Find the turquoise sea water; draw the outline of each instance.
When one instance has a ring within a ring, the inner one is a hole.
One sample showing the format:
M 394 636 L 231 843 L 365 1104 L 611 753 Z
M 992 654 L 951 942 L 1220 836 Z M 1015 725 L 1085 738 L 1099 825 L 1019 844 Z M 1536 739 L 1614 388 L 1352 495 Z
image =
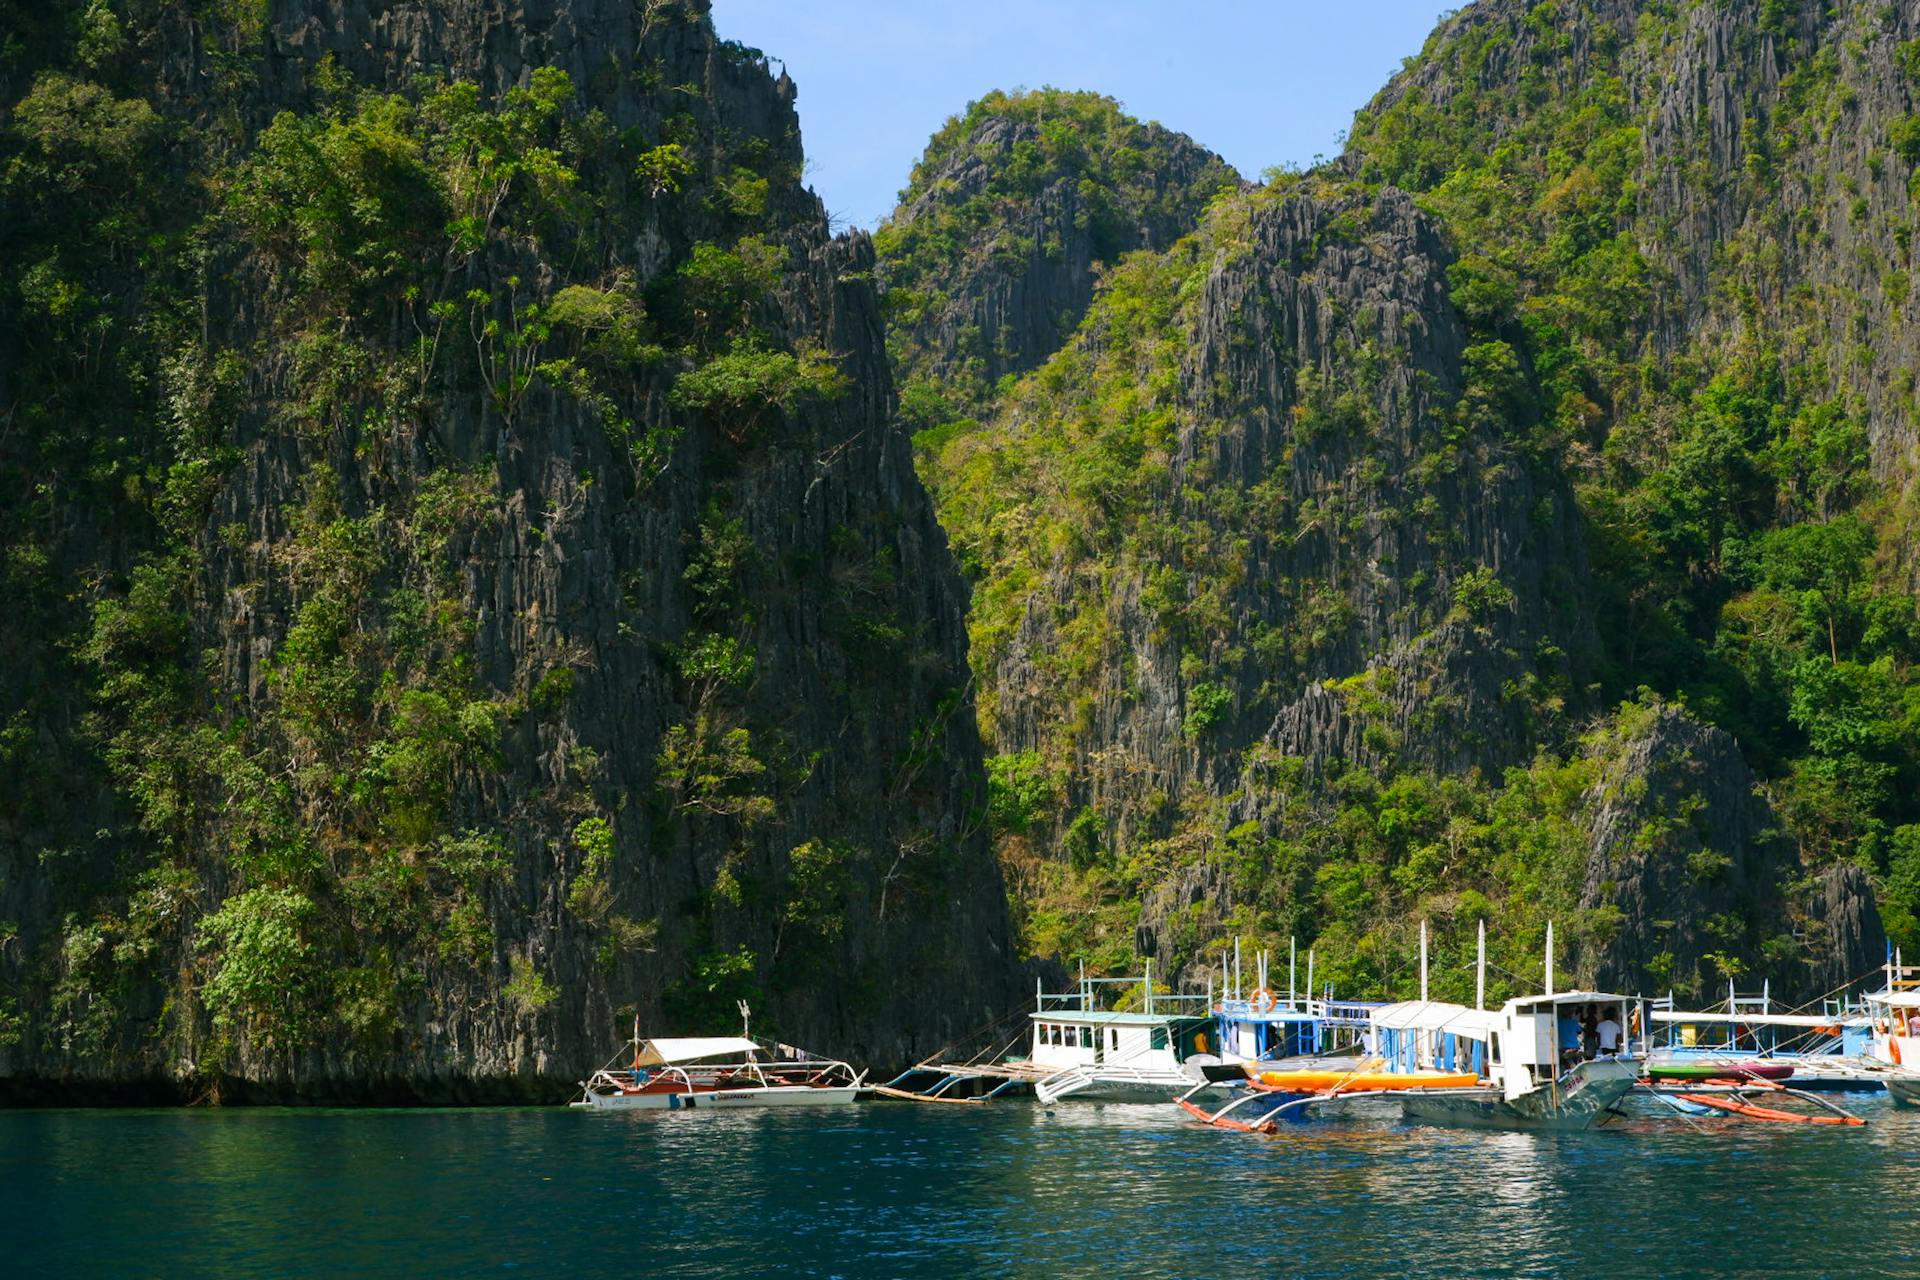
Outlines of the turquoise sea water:
M 785 1112 L 580 1114 L 559 1110 L 357 1111 L 272 1110 L 0 1113 L 0 1276 L 462 1275 L 781 1276 L 1262 1276 L 1523 1275 L 1568 1276 L 1920 1276 L 1920 1114 L 1871 1099 L 1851 1103 L 1872 1122 L 1866 1130 L 1647 1122 L 1580 1136 L 1476 1133 L 1352 1119 L 1291 1126 L 1270 1139 L 1197 1128 L 1170 1107 L 1012 1102 L 977 1108 L 885 1103 Z

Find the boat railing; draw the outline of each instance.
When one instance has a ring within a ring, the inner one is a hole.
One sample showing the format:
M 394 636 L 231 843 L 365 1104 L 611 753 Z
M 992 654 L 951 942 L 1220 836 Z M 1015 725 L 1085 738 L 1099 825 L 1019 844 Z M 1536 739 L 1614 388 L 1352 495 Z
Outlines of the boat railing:
M 1163 1005 L 1162 1015 L 1177 1016 L 1188 1011 L 1203 1016 L 1212 1003 L 1210 994 L 1160 993 L 1155 988 L 1152 960 L 1148 959 L 1142 976 L 1110 978 L 1088 975 L 1082 963 L 1076 991 L 1068 993 L 1047 993 L 1036 978 L 1035 1009 L 1036 1013 L 1078 1011 L 1097 1012 L 1097 988 L 1104 987 L 1138 988 L 1142 994 L 1141 1012 L 1150 1016 L 1156 1013 L 1156 1004 Z
M 1221 999 L 1215 1006 L 1216 1011 L 1223 1016 L 1242 1020 L 1284 1018 L 1312 1019 L 1329 1025 L 1363 1027 L 1369 1025 L 1369 1015 L 1378 1005 L 1372 1002 L 1326 1000 L 1302 998 L 1293 1000 L 1281 999 L 1270 1006 L 1262 1006 L 1248 999 Z
M 1342 1002 L 1328 1001 L 1323 1006 L 1325 1021 L 1332 1025 L 1348 1026 L 1364 1028 L 1370 1025 L 1371 1013 L 1380 1005 L 1370 1002 L 1346 1001 Z
M 1249 999 L 1223 999 L 1216 1004 L 1216 1011 L 1226 1017 L 1244 1020 L 1260 1018 L 1274 1019 L 1279 1018 L 1318 1019 L 1321 1015 L 1314 1002 L 1302 1000 L 1292 1001 L 1281 999 L 1272 1005 L 1262 1006 Z
M 1100 1012 L 1095 987 L 1110 986 L 1132 989 L 1143 987 L 1143 979 L 1133 978 L 1083 978 L 1081 989 L 1071 992 L 1036 992 L 1035 1012 Z M 1153 992 L 1146 998 L 1142 1012 L 1174 1017 L 1190 1013 L 1205 1014 L 1210 999 L 1204 993 L 1179 993 Z

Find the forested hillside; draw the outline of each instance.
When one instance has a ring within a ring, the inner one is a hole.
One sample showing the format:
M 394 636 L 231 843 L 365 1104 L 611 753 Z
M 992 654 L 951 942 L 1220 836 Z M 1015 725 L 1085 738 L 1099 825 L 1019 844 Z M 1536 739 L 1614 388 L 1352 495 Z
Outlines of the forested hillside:
M 1206 959 L 1231 934 L 1316 941 L 1326 970 L 1353 995 L 1405 981 L 1418 918 L 1437 921 L 1445 988 L 1463 992 L 1474 923 L 1489 919 L 1509 982 L 1536 968 L 1545 920 L 1557 917 L 1584 978 L 1701 993 L 1735 982 L 1814 995 L 1878 962 L 1885 928 L 1912 944 L 1920 905 L 1915 583 L 1911 552 L 1915 326 L 1909 292 L 1920 20 L 1889 5 L 1492 2 L 1464 8 L 1356 120 L 1345 154 L 1325 167 L 1218 194 L 1180 242 L 1110 264 L 1080 325 L 1034 373 L 999 388 L 986 412 L 915 418 L 923 470 L 973 588 L 970 625 L 999 839 L 1029 950 L 1128 966 L 1142 921 L 1176 964 Z M 880 238 L 883 271 L 943 192 L 930 163 L 953 149 L 948 129 Z M 890 298 L 896 362 L 927 347 L 924 315 Z M 974 133 L 1010 100 L 993 97 L 958 120 Z
M 736 999 L 753 1002 L 756 1029 L 875 1063 L 910 1059 L 1010 1003 L 1018 989 L 1002 886 L 983 832 L 984 781 L 964 665 L 963 597 L 902 437 L 887 429 L 892 400 L 867 238 L 829 239 L 819 201 L 803 188 L 793 86 L 751 49 L 716 39 L 703 0 L 564 0 L 508 15 L 450 3 L 8 3 L 0 8 L 0 573 L 0 1070 L 8 1096 L 226 1097 L 557 1098 L 640 1018 L 652 1034 L 737 1030 Z

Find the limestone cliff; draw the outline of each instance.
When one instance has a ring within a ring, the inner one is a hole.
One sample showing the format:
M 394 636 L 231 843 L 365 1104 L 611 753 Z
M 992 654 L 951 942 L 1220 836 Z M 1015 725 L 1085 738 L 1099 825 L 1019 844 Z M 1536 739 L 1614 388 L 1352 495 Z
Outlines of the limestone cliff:
M 1575 962 L 1577 973 L 1611 991 L 1701 990 L 1732 977 L 1739 984 L 1754 971 L 1792 980 L 1787 995 L 1831 992 L 1856 980 L 1885 945 L 1865 879 L 1856 866 L 1843 866 L 1801 882 L 1797 852 L 1730 735 L 1663 707 L 1607 745 L 1595 784 L 1588 793 L 1586 821 L 1592 850 L 1580 899 L 1586 911 L 1602 913 Z M 1779 960 L 1805 948 L 1812 973 L 1773 973 Z
M 39 528 L 45 573 L 85 586 L 8 623 L 7 645 L 72 683 L 62 692 L 10 686 L 13 759 L 52 750 L 66 765 L 0 827 L 0 989 L 8 996 L 0 1085 L 11 1098 L 76 1097 L 83 1086 L 237 1098 L 555 1099 L 638 1019 L 652 1033 L 728 1029 L 749 999 L 758 1030 L 878 1066 L 911 1059 L 1006 1006 L 1016 990 L 1003 887 L 983 830 L 984 787 L 966 670 L 961 587 L 898 430 L 867 237 L 830 238 L 819 201 L 802 186 L 794 85 L 749 50 L 716 39 L 702 0 L 551 0 L 535 5 L 288 3 L 260 7 L 120 5 L 70 46 L 50 35 L 37 75 L 11 74 L 7 147 L 21 172 L 121 181 L 56 119 L 78 105 L 125 121 L 137 163 L 176 177 L 125 192 L 127 215 L 166 225 L 143 256 L 91 264 L 70 240 L 59 182 L 7 188 L 10 255 L 118 303 L 94 349 L 48 349 L 22 332 L 72 315 L 10 279 L 0 342 L 0 401 L 23 420 L 102 353 L 134 444 L 106 486 L 63 480 L 44 432 L 7 463 L 60 514 Z
M 1229 165 L 1182 134 L 1128 117 L 1114 101 L 1095 94 L 1044 91 L 988 95 L 943 127 L 917 165 L 901 203 L 878 234 L 882 288 L 889 307 L 890 344 L 901 381 L 938 389 L 963 408 L 978 406 L 1006 375 L 1029 372 L 1060 347 L 1077 325 L 1093 295 L 1097 274 L 1129 251 L 1165 249 L 1193 228 L 1211 198 L 1240 184 Z

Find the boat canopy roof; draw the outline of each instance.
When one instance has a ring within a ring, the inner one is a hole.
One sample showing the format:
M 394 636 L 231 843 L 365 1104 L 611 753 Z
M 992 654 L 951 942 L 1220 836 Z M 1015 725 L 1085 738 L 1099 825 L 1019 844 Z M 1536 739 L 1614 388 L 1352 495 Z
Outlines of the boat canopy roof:
M 1652 1010 L 1650 1017 L 1655 1023 L 1721 1025 L 1734 1024 L 1749 1026 L 1765 1025 L 1804 1028 L 1827 1027 L 1863 1021 L 1859 1016 L 1757 1013 L 1697 1012 L 1670 1010 Z
M 1601 1003 L 1615 1005 L 1623 1008 L 1636 1002 L 1636 997 L 1614 993 L 1579 990 L 1572 990 L 1549 995 L 1543 994 L 1519 997 L 1508 1001 L 1506 1007 L 1512 1009 L 1549 1005 Z
M 1883 990 L 1868 995 L 1865 999 L 1872 1003 L 1901 1008 L 1913 1008 L 1920 1007 L 1920 990 Z
M 1407 1001 L 1383 1006 L 1372 1010 L 1370 1018 L 1375 1027 L 1395 1029 L 1408 1028 L 1452 1033 L 1474 1039 L 1485 1040 L 1491 1032 L 1501 1029 L 1501 1015 L 1493 1011 L 1473 1009 L 1455 1003 L 1431 1001 Z
M 705 1038 L 655 1039 L 641 1042 L 633 1064 L 638 1067 L 668 1066 L 722 1056 L 752 1053 L 760 1048 L 753 1040 L 742 1037 L 709 1037 Z

